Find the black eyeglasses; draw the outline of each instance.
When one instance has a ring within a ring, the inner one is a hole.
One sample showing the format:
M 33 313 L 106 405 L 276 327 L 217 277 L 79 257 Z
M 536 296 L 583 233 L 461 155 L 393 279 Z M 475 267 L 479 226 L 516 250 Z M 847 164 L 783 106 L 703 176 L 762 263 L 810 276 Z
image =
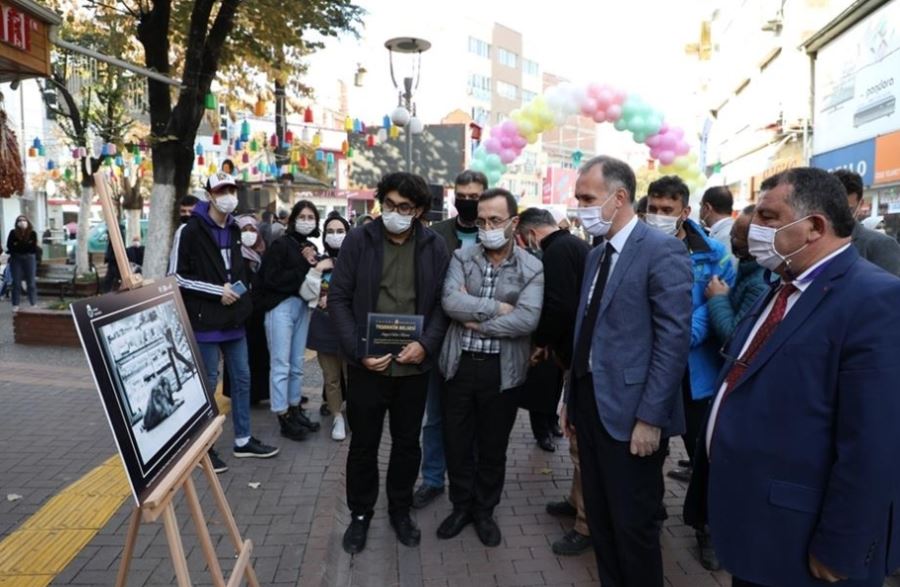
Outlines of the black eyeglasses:
M 479 228 L 483 229 L 490 228 L 498 228 L 509 221 L 514 217 L 510 216 L 505 219 L 501 219 L 496 217 L 490 218 L 486 220 L 480 218 L 475 221 L 475 225 Z
M 411 215 L 416 210 L 416 206 L 406 203 L 396 204 L 389 199 L 385 199 L 382 204 L 383 211 L 388 212 L 393 212 L 395 211 L 402 215 L 407 216 Z

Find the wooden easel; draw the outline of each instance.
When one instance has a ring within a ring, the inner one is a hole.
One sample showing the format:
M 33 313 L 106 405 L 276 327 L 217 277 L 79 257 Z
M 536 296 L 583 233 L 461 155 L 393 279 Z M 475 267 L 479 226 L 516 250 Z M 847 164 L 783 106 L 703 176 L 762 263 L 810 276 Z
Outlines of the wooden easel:
M 155 522 L 162 517 L 178 587 L 191 587 L 191 582 L 187 562 L 173 503 L 175 496 L 183 490 L 213 582 L 216 587 L 237 587 L 245 577 L 250 587 L 260 587 L 250 560 L 253 543 L 249 540 L 242 540 L 236 522 L 207 452 L 222 433 L 225 415 L 218 415 L 201 432 L 140 506 L 134 508 L 131 515 L 123 554 L 116 581 L 116 587 L 125 587 L 141 522 Z M 227 584 L 213 545 L 192 476 L 198 466 L 206 477 L 236 553 L 237 559 Z M 94 175 L 95 186 L 101 203 L 116 261 L 120 269 L 124 289 L 136 289 L 147 283 L 132 272 L 109 192 L 105 176 L 99 173 Z

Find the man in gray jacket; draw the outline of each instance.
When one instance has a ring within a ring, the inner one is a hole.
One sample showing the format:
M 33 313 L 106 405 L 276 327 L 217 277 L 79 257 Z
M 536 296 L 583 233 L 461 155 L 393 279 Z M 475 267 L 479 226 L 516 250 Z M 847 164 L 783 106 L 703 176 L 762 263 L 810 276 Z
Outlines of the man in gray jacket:
M 854 213 L 855 224 L 852 234 L 852 243 L 862 257 L 895 276 L 900 276 L 900 242 L 886 235 L 865 227 L 859 221 L 859 209 L 863 199 L 863 181 L 861 175 L 848 170 L 840 169 L 831 173 L 843 184 L 847 194 L 848 204 Z
M 444 284 L 442 306 L 452 320 L 442 348 L 439 364 L 446 381 L 442 397 L 445 449 L 453 513 L 442 522 L 437 532 L 439 538 L 448 539 L 457 536 L 465 526 L 474 521 L 476 532 L 484 546 L 498 546 L 502 534 L 492 516 L 503 490 L 508 440 L 517 412 L 516 389 L 525 382 L 530 354 L 530 336 L 539 323 L 543 298 L 543 267 L 538 259 L 516 246 L 513 237 L 518 221 L 516 200 L 509 191 L 492 188 L 483 193 L 478 204 L 479 245 L 455 251 Z

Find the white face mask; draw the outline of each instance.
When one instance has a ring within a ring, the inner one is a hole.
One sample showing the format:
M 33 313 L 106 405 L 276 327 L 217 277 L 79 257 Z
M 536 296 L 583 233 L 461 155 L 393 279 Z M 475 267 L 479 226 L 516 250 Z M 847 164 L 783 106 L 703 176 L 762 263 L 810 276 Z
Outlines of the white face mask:
M 676 235 L 679 229 L 679 218 L 664 215 L 654 214 L 645 214 L 645 222 L 650 226 L 668 235 L 672 236 Z
M 230 214 L 237 208 L 238 202 L 237 196 L 233 194 L 228 194 L 217 197 L 211 201 L 214 207 L 224 214 Z
M 391 212 L 385 212 L 382 217 L 386 230 L 392 234 L 398 235 L 402 234 L 408 230 L 412 224 L 413 216 L 407 216 L 393 211 Z
M 246 231 L 241 233 L 242 244 L 248 248 L 253 247 L 256 243 L 258 239 L 258 233 L 251 231 Z
M 334 249 L 339 249 L 341 246 L 346 236 L 346 233 L 339 233 L 335 234 L 326 234 L 325 241 L 328 246 Z
M 809 243 L 805 244 L 790 254 L 783 255 L 776 250 L 775 241 L 777 233 L 810 217 L 806 216 L 777 229 L 756 224 L 751 224 L 748 236 L 748 245 L 749 252 L 759 265 L 773 272 L 784 263 L 788 262 L 790 258 L 805 249 Z
M 586 232 L 592 236 L 597 237 L 601 237 L 606 235 L 611 227 L 616 214 L 618 210 L 614 212 L 612 217 L 608 220 L 604 218 L 602 210 L 608 202 L 612 200 L 615 194 L 611 194 L 600 206 L 578 208 L 577 213 Z
M 486 250 L 498 250 L 503 248 L 509 241 L 509 237 L 506 233 L 506 228 L 499 228 L 490 230 L 480 229 L 478 231 L 479 240 Z
M 28 225 L 29 224 L 25 221 L 21 221 L 17 222 L 17 227 L 23 230 L 27 229 Z
M 295 221 L 295 228 L 296 232 L 304 236 L 308 235 L 314 231 L 316 227 L 315 221 L 309 220 L 303 220 L 299 219 Z

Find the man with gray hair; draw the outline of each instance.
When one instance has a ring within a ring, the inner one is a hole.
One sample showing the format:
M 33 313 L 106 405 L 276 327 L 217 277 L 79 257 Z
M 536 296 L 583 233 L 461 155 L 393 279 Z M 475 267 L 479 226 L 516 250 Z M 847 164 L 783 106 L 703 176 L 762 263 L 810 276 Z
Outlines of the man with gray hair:
M 590 160 L 580 169 L 575 188 L 579 216 L 586 232 L 605 241 L 589 253 L 577 314 L 565 419 L 569 433 L 577 433 L 586 512 L 597 561 L 599 578 L 604 587 L 662 587 L 664 582 L 659 517 L 664 489 L 662 470 L 669 438 L 685 432 L 680 384 L 687 365 L 691 336 L 693 274 L 685 243 L 637 220 L 634 209 L 636 176 L 627 163 L 601 155 Z
M 860 587 L 881 587 L 886 573 L 900 566 L 900 472 L 900 447 L 895 434 L 900 415 L 900 397 L 895 386 L 900 377 L 900 280 L 863 259 L 850 241 L 855 223 L 840 181 L 822 169 L 794 168 L 779 175 L 759 200 L 748 235 L 749 251 L 759 264 L 780 276 L 780 282 L 758 301 L 722 352 L 726 360 L 717 382 L 717 392 L 696 454 L 694 473 L 685 506 L 685 521 L 693 526 L 708 520 L 715 549 L 722 566 L 732 574 L 734 587 L 765 585 L 812 587 L 833 582 Z
M 549 211 L 530 207 L 521 213 L 517 233 L 517 240 L 521 246 L 541 257 L 544 268 L 544 298 L 539 324 L 533 338 L 534 349 L 524 390 L 523 407 L 529 409 L 532 430 L 541 448 L 556 450 L 551 438 L 558 426 L 556 415 L 562 384 L 561 370 L 567 370 L 572 358 L 572 345 L 577 307 L 583 279 L 585 261 L 590 250 L 586 242 L 558 228 L 556 219 Z M 574 527 L 551 546 L 556 555 L 578 555 L 591 547 L 590 534 L 585 515 L 577 440 L 572 435 L 569 447 L 574 469 L 570 495 L 561 501 L 547 504 L 546 511 L 552 515 L 576 518 Z

